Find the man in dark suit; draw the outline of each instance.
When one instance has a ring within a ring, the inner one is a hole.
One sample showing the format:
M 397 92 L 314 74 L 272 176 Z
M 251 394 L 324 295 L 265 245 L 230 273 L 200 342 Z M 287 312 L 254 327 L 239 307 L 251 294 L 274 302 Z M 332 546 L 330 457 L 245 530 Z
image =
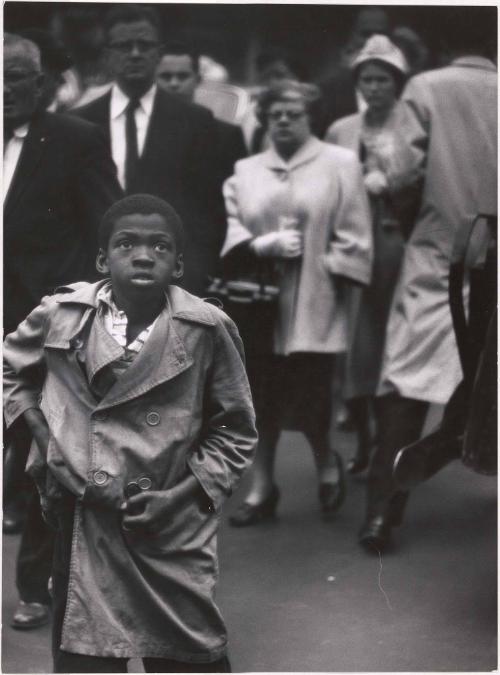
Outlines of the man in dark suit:
M 186 229 L 185 272 L 182 284 L 188 291 L 202 295 L 207 285 L 207 278 L 214 272 L 225 235 L 225 218 L 221 187 L 221 174 L 217 129 L 212 113 L 202 107 L 186 103 L 158 88 L 155 82 L 155 72 L 160 59 L 159 21 L 153 10 L 143 6 L 124 4 L 111 10 L 106 18 L 105 25 L 109 69 L 116 81 L 110 92 L 86 106 L 75 110 L 75 114 L 99 125 L 106 133 L 120 181 L 127 193 L 148 193 L 161 197 L 173 205 L 183 220 Z
M 156 78 L 158 85 L 170 94 L 190 103 L 194 101 L 195 91 L 201 80 L 199 69 L 199 54 L 191 45 L 181 42 L 172 42 L 164 45 L 160 62 L 156 70 Z M 218 166 L 221 171 L 221 180 L 233 174 L 235 162 L 247 155 L 243 134 L 239 126 L 215 118 L 215 125 L 218 137 L 219 159 Z
M 43 78 L 39 48 L 32 42 L 15 35 L 6 35 L 4 41 L 4 326 L 6 333 L 13 331 L 46 294 L 67 283 L 95 278 L 94 263 L 97 247 L 97 228 L 103 213 L 121 194 L 114 167 L 99 130 L 84 121 L 45 112 L 41 106 Z M 16 579 L 21 601 L 12 623 L 17 628 L 32 628 L 47 622 L 49 598 L 47 587 L 52 551 L 52 538 L 41 517 L 39 503 L 34 486 L 30 484 L 31 490 L 18 559 Z M 28 431 L 20 423 L 6 431 L 5 444 L 8 449 L 3 476 L 11 493 L 16 493 L 24 482 L 24 467 L 30 442 Z M 4 532 L 9 524 L 16 526 L 16 513 L 4 511 Z M 3 500 L 9 503 L 9 495 L 6 489 Z

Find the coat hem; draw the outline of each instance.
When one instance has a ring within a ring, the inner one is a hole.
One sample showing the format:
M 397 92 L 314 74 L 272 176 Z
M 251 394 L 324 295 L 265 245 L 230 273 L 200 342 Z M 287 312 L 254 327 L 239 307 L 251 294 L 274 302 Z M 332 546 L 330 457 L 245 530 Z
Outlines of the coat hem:
M 71 653 L 104 658 L 126 658 L 130 659 L 141 658 L 164 658 L 187 663 L 210 663 L 218 660 L 225 656 L 227 652 L 227 641 L 221 647 L 202 653 L 193 653 L 159 646 L 154 648 L 149 642 L 147 647 L 139 647 L 129 646 L 115 649 L 101 650 L 92 645 L 78 641 L 76 642 L 71 641 L 61 643 L 60 649 Z

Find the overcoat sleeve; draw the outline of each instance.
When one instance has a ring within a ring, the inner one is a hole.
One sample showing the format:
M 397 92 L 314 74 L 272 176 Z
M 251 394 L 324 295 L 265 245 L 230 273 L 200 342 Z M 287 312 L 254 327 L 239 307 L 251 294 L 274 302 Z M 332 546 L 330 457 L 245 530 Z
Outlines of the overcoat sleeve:
M 44 352 L 44 344 L 45 326 L 49 313 L 49 308 L 52 301 L 49 297 L 45 297 L 40 305 L 34 309 L 15 331 L 6 337 L 3 350 L 4 356 L 4 410 L 6 426 L 10 427 L 25 411 L 31 408 L 40 408 L 39 401 L 45 375 Z
M 242 222 L 238 200 L 238 177 L 236 173 L 224 182 L 223 190 L 227 219 L 227 231 L 225 241 L 222 248 L 221 255 L 223 257 L 236 247 L 245 242 L 249 241 L 253 238 L 253 234 L 246 228 Z
M 353 157 L 345 158 L 340 174 L 340 187 L 338 207 L 333 217 L 334 221 L 331 241 L 325 259 L 326 266 L 332 274 L 342 276 L 363 284 L 369 284 L 371 277 L 373 250 L 373 240 L 371 218 L 368 200 L 362 178 L 361 166 L 354 154 L 350 153 Z
M 207 385 L 205 400 L 205 430 L 197 450 L 188 457 L 188 465 L 210 499 L 216 510 L 219 510 L 224 500 L 230 496 L 240 476 L 252 461 L 257 441 L 254 409 L 244 363 L 242 342 L 235 325 L 230 319 L 221 313 L 222 319 L 217 323 L 213 362 Z

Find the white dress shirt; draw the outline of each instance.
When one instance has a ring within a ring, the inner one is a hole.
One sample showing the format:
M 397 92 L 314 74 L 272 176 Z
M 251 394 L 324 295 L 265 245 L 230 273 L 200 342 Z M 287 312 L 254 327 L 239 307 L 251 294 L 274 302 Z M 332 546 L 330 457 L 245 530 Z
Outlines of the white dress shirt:
M 21 153 L 29 128 L 29 124 L 27 123 L 13 130 L 13 136 L 4 147 L 3 166 L 3 202 L 5 202 Z
M 130 100 L 115 83 L 111 90 L 110 115 L 110 129 L 112 157 L 117 167 L 117 171 L 118 179 L 122 187 L 125 187 L 126 132 L 126 109 Z M 137 132 L 138 152 L 140 157 L 144 148 L 149 122 L 151 116 L 157 88 L 155 83 L 151 88 L 140 100 L 140 104 L 135 111 L 135 117 Z

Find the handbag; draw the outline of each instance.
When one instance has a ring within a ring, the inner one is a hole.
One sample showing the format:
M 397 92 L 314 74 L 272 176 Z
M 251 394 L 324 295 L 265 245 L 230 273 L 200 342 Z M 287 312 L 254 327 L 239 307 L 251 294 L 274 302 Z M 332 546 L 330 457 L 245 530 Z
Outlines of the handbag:
M 222 304 L 222 308 L 235 322 L 242 338 L 247 356 L 272 353 L 272 346 L 274 326 L 280 289 L 275 282 L 275 269 L 272 261 L 262 261 L 258 260 L 252 272 L 242 274 L 240 278 L 233 278 L 224 276 L 212 278 L 207 290 L 207 295 L 218 300 Z

